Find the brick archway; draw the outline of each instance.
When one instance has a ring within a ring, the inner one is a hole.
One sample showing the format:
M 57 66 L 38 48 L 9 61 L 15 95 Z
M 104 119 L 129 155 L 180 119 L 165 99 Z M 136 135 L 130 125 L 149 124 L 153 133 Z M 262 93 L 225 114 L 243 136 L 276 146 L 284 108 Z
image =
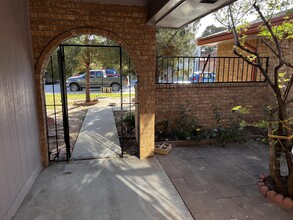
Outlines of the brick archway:
M 54 50 L 63 42 L 73 37 L 84 34 L 93 34 L 107 38 L 118 44 L 120 46 L 126 51 L 133 62 L 137 73 L 139 78 L 143 71 L 141 61 L 136 53 L 127 42 L 114 33 L 103 29 L 97 28 L 92 28 L 89 27 L 85 28 L 75 28 L 64 32 L 57 36 L 46 45 L 41 52 L 40 56 L 36 59 L 35 70 L 36 87 L 37 95 L 37 100 L 39 120 L 39 124 L 40 138 L 42 157 L 43 164 L 46 168 L 49 164 L 48 156 L 48 152 L 47 129 L 46 125 L 45 102 L 45 96 L 44 91 L 42 88 L 43 80 L 43 74 L 50 57 Z M 140 153 L 140 158 L 148 157 L 153 155 L 152 149 L 150 154 L 145 154 L 144 150 L 142 155 Z M 149 138 L 150 134 L 149 132 L 145 135 Z M 141 123 L 141 120 L 145 121 L 145 117 L 139 120 Z M 140 92 L 137 97 L 140 97 Z
M 71 0 L 65 1 L 48 0 L 44 1 L 34 0 L 30 0 L 30 21 L 35 69 L 36 98 L 38 107 L 38 111 L 40 132 L 40 141 L 42 148 L 42 159 L 45 166 L 48 165 L 47 141 L 45 121 L 45 103 L 42 84 L 42 73 L 47 60 L 54 47 L 58 45 L 63 41 L 73 36 L 80 34 L 95 34 L 103 36 L 112 40 L 121 46 L 129 55 L 133 61 L 135 67 L 139 78 L 138 100 L 139 104 L 139 117 L 140 157 L 141 159 L 152 156 L 154 152 L 154 136 L 155 114 L 155 76 L 156 54 L 155 40 L 156 28 L 146 24 L 146 8 L 142 7 L 127 5 L 100 3 L 89 1 L 75 1 Z
M 42 78 L 42 73 L 44 72 L 45 68 L 50 56 L 57 47 L 63 42 L 69 39 L 80 35 L 93 34 L 107 38 L 118 44 L 120 46 L 127 52 L 131 59 L 134 63 L 134 65 L 139 75 L 140 70 L 141 66 L 139 61 L 138 56 L 128 43 L 121 38 L 116 34 L 110 31 L 99 28 L 83 27 L 79 28 L 76 28 L 68 30 L 64 32 L 57 36 L 49 42 L 41 52 L 40 56 L 37 59 L 35 68 L 36 72 L 36 75 L 40 74 L 39 78 L 41 82 Z

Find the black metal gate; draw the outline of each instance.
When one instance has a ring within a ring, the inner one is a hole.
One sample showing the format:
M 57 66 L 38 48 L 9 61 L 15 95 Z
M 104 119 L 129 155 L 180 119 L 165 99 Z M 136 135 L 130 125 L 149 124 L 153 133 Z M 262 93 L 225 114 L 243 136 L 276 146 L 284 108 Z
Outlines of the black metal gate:
M 69 117 L 68 106 L 66 80 L 66 66 L 64 48 L 67 47 L 84 47 L 105 48 L 117 48 L 119 51 L 119 60 L 120 82 L 121 87 L 120 92 L 120 111 L 118 115 L 116 113 L 116 118 L 120 119 L 120 124 L 118 128 L 118 133 L 120 138 L 121 152 L 120 154 L 122 158 L 125 152 L 132 154 L 138 154 L 138 131 L 139 127 L 137 122 L 135 128 L 131 127 L 125 126 L 123 122 L 126 115 L 134 115 L 136 105 L 134 101 L 132 88 L 131 84 L 134 82 L 130 73 L 134 71 L 130 58 L 127 59 L 128 67 L 128 72 L 123 74 L 123 60 L 126 64 L 126 59 L 122 60 L 122 50 L 120 46 L 88 45 L 81 45 L 63 44 L 58 47 L 57 51 L 51 56 L 44 74 L 44 89 L 46 104 L 48 148 L 49 160 L 54 161 L 70 160 L 71 155 L 74 146 L 71 146 L 70 139 Z M 127 77 L 128 87 L 122 89 L 123 81 Z

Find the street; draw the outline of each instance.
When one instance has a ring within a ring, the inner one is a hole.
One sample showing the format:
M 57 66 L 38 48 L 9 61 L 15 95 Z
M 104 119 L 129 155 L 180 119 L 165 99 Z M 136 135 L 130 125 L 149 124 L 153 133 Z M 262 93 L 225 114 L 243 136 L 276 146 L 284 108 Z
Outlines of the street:
M 54 92 L 56 94 L 60 93 L 60 84 L 58 83 L 54 84 L 49 84 L 44 86 L 44 89 L 45 93 L 49 93 L 49 94 Z M 129 93 L 129 89 L 130 91 L 130 93 L 135 93 L 134 86 L 136 80 L 132 80 L 130 84 L 130 88 L 127 86 L 123 86 L 122 89 L 123 93 Z M 81 94 L 85 93 L 85 89 L 84 89 L 81 91 L 72 92 L 68 87 L 67 90 L 67 94 Z M 100 88 L 93 88 L 95 89 L 91 89 L 91 93 L 102 93 Z M 119 93 L 122 91 L 118 91 L 116 92 L 111 92 L 114 93 Z

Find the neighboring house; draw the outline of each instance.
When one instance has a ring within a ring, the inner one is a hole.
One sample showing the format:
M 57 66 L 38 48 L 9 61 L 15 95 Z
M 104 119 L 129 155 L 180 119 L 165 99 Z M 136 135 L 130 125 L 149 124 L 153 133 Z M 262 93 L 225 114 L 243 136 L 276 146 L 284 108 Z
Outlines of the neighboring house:
M 237 57 L 233 52 L 234 42 L 234 37 L 232 32 L 222 32 L 203 37 L 197 40 L 197 46 L 217 46 L 217 55 L 220 57 Z M 246 36 L 246 42 L 250 45 L 250 49 L 253 50 L 258 51 L 262 57 L 269 57 L 268 67 L 264 59 L 263 66 L 269 68 L 273 65 L 270 65 L 274 60 L 272 53 L 268 48 L 261 43 L 261 38 L 257 35 L 260 31 L 259 26 L 263 23 L 258 20 L 250 25 L 247 31 L 243 32 Z M 283 12 L 274 16 L 270 21 L 272 25 L 276 25 L 280 24 L 284 21 L 286 17 L 293 18 L 293 14 L 286 14 Z M 262 77 L 256 68 L 245 65 L 243 69 L 249 68 L 250 73 L 251 73 L 247 79 L 248 81 L 252 81 L 257 77 Z M 235 81 L 235 78 L 240 76 L 242 69 L 240 69 L 234 70 L 234 74 L 230 74 L 229 78 L 233 76 Z M 228 66 L 232 61 L 227 59 L 225 63 L 220 64 L 219 68 L 224 68 Z M 234 65 L 238 66 L 238 62 Z
M 208 57 L 217 57 L 217 50 L 215 50 L 210 53 L 205 52 L 207 51 L 202 51 L 201 53 L 201 57 L 207 57 L 205 58 L 200 58 L 198 66 L 197 71 L 202 71 L 204 68 L 204 72 L 216 72 L 216 66 L 217 62 L 216 59 L 210 58 L 208 60 Z

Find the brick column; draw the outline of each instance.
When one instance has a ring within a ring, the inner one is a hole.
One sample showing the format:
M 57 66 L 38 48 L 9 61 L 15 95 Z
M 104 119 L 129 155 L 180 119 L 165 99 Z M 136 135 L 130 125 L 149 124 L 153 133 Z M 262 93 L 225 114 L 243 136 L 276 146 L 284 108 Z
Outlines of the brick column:
M 154 83 L 147 82 L 147 78 L 152 79 L 154 78 L 152 77 L 140 77 L 139 80 L 138 94 L 139 98 L 139 115 L 140 131 L 139 129 L 140 135 L 140 159 L 145 159 L 143 158 L 151 157 L 154 155 L 155 129 L 155 87 Z M 154 75 L 154 72 L 151 72 L 150 75 Z

